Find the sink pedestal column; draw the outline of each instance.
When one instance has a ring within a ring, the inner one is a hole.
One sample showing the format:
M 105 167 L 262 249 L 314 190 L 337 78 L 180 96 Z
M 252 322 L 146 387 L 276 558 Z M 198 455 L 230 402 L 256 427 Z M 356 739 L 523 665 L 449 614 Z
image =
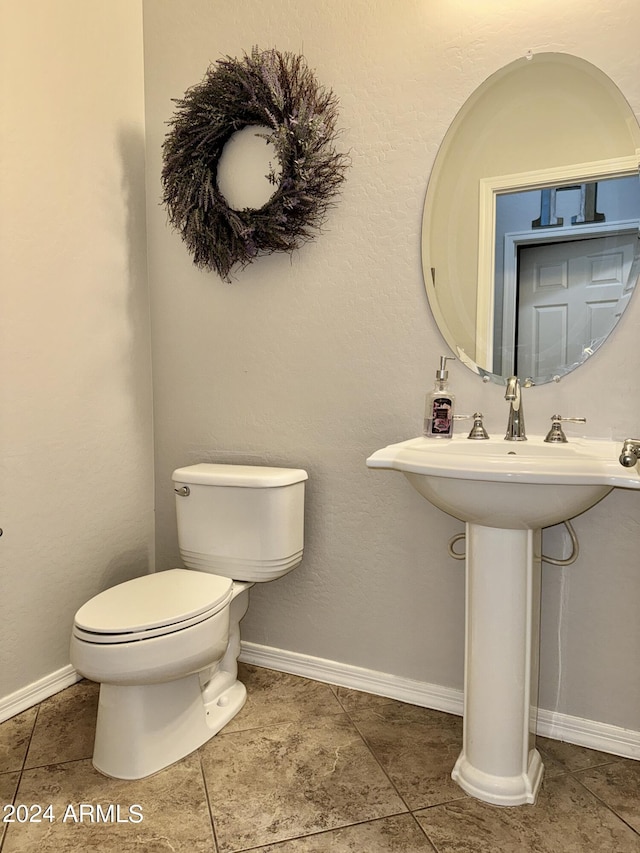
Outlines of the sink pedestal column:
M 537 704 L 541 559 L 541 530 L 498 529 L 466 523 L 466 616 L 463 748 L 452 772 L 452 778 L 469 794 L 488 803 L 511 806 L 534 802 L 542 778 L 543 764 L 534 743 Z

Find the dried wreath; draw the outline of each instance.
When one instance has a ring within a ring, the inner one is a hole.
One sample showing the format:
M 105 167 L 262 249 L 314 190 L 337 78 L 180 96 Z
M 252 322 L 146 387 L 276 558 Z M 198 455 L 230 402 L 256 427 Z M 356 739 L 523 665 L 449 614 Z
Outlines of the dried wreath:
M 187 90 L 170 123 L 171 129 L 163 144 L 163 204 L 167 207 L 171 224 L 179 231 L 198 267 L 216 270 L 223 280 L 229 281 L 233 266 L 245 267 L 260 255 L 279 251 L 292 252 L 312 237 L 324 221 L 345 174 L 349 159 L 335 150 L 337 109 L 338 100 L 331 91 L 320 88 L 302 56 L 254 48 L 250 56 L 245 54 L 241 60 L 226 57 L 210 67 L 202 83 Z M 261 209 L 232 210 L 217 186 L 217 167 L 225 144 L 235 132 L 249 125 L 262 125 L 269 129 L 263 137 L 273 144 L 282 172 L 278 179 L 273 170 L 267 177 L 277 188 Z

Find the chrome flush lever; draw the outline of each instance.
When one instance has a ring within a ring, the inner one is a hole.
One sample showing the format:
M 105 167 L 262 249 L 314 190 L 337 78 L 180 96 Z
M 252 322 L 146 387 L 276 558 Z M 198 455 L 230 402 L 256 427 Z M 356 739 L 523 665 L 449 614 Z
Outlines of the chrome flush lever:
M 174 488 L 174 492 L 179 496 L 189 496 L 190 494 L 190 488 L 187 486 L 182 486 L 179 488 Z

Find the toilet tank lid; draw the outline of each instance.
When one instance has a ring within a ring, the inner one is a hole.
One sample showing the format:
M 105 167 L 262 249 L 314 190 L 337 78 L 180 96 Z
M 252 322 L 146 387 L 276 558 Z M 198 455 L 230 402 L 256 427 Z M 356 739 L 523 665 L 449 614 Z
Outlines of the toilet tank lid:
M 306 471 L 302 469 L 214 463 L 199 463 L 194 465 L 179 468 L 174 471 L 172 477 L 173 482 L 194 484 L 256 488 L 270 488 L 290 485 L 309 479 Z

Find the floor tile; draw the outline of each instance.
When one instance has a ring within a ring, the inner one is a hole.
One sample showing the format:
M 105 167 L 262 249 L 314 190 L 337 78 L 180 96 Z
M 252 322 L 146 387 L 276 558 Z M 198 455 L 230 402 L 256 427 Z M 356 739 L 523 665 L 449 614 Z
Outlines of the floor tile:
M 544 779 L 549 779 L 555 776 L 564 774 L 569 772 L 565 766 L 554 758 L 552 754 L 546 752 L 540 744 L 540 739 L 536 737 L 536 747 L 540 754 L 543 764 Z
M 536 744 L 543 757 L 549 764 L 557 765 L 565 771 L 574 771 L 609 763 L 616 758 L 610 754 L 569 743 L 542 737 L 536 737 Z
M 94 770 L 89 759 L 23 771 L 16 800 L 26 804 L 52 805 L 53 822 L 12 824 L 8 827 L 2 853 L 67 853 L 71 851 L 99 850 L 103 853 L 167 853 L 216 853 L 200 765 L 197 754 L 151 777 L 133 782 L 106 778 Z M 95 819 L 98 803 L 108 819 Z M 120 822 L 115 821 L 115 806 L 120 806 Z M 81 821 L 80 804 L 87 804 Z M 90 805 L 93 809 L 94 822 L 91 819 Z M 109 805 L 114 807 L 110 816 Z
M 406 814 L 377 820 L 366 823 L 295 839 L 260 848 L 259 853 L 434 853 L 434 849 L 411 815 Z
M 368 709 L 376 709 L 382 706 L 393 704 L 399 704 L 395 700 L 360 691 L 342 687 L 334 687 L 333 689 L 343 708 L 348 712 L 355 712 Z
M 89 681 L 82 681 L 45 700 L 41 703 L 26 761 L 25 767 L 31 768 L 43 765 L 92 757 L 99 689 L 99 685 Z
M 52 805 L 53 822 L 0 824 L 1 853 L 80 853 L 93 848 L 105 853 L 234 853 L 239 850 L 260 853 L 437 853 L 629 853 L 640 853 L 640 763 L 543 737 L 537 739 L 546 770 L 537 804 L 509 809 L 490 806 L 466 796 L 449 777 L 462 743 L 462 718 L 347 689 L 243 664 L 239 675 L 249 689 L 249 702 L 233 722 L 197 752 L 148 779 L 129 782 L 102 777 L 91 765 L 98 685 L 83 681 L 0 725 L 0 804 Z M 139 814 L 128 808 L 140 803 L 142 822 L 128 822 Z M 215 843 L 208 798 L 215 818 L 218 848 Z
M 491 806 L 471 798 L 417 812 L 416 816 L 439 853 L 559 853 L 584 853 L 588 851 L 600 851 L 608 853 L 637 853 L 640 849 L 640 837 L 586 790 L 568 773 L 546 781 L 542 787 L 535 805 L 506 808 Z
M 312 716 L 319 716 L 343 713 L 343 709 L 329 685 L 285 673 L 278 672 L 245 664 L 239 664 L 239 679 L 247 689 L 247 700 L 245 706 L 225 728 L 225 732 L 236 731 L 284 722 L 306 719 Z
M 640 833 L 640 761 L 618 760 L 610 764 L 574 774 L 584 785 Z
M 0 772 L 4 772 L 21 769 L 27 752 L 38 712 L 38 708 L 31 708 L 0 724 Z
M 13 802 L 20 776 L 19 772 L 0 774 L 0 802 L 2 823 L 0 825 L 0 848 L 7 827 L 9 824 L 4 822 L 15 816 L 9 809 Z
M 221 853 L 263 845 L 310 833 L 406 811 L 404 804 L 346 716 L 341 715 L 220 734 L 201 748 L 201 757 L 219 846 Z
M 462 719 L 440 712 L 414 706 L 397 703 L 380 707 L 376 710 L 352 715 L 353 721 L 390 777 L 410 809 L 422 808 L 466 796 L 451 778 L 451 772 L 460 751 L 462 743 Z

